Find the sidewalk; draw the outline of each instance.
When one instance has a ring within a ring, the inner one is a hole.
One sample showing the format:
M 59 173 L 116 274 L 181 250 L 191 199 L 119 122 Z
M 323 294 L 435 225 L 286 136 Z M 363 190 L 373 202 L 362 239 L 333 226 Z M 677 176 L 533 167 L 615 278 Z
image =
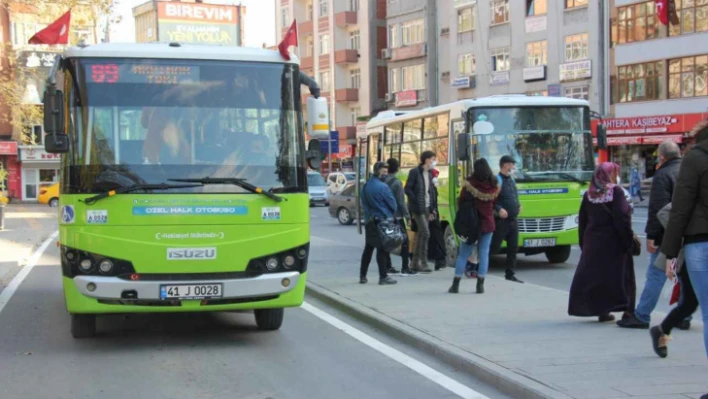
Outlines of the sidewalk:
M 30 204 L 10 204 L 5 209 L 5 229 L 0 231 L 0 288 L 6 286 L 19 269 L 31 255 L 33 250 L 48 236 L 58 228 L 56 212 L 56 208 L 50 208 L 46 205 Z
M 422 349 L 427 350 L 494 385 L 516 398 L 630 398 L 676 399 L 697 398 L 708 392 L 708 366 L 702 338 L 703 325 L 695 321 L 690 331 L 674 330 L 668 359 L 661 359 L 654 355 L 647 330 L 622 330 L 613 323 L 601 324 L 595 320 L 567 317 L 568 293 L 530 284 L 511 283 L 497 277 L 488 277 L 485 286 L 487 294 L 474 294 L 475 280 L 464 279 L 461 283 L 461 294 L 455 295 L 446 293 L 454 275 L 451 268 L 433 274 L 399 279 L 399 285 L 382 287 L 377 285 L 374 277 L 368 285 L 359 285 L 355 274 L 338 276 L 311 274 L 308 293 L 366 321 L 378 328 Z M 347 270 L 358 270 L 355 260 Z M 655 324 L 664 316 L 655 314 Z

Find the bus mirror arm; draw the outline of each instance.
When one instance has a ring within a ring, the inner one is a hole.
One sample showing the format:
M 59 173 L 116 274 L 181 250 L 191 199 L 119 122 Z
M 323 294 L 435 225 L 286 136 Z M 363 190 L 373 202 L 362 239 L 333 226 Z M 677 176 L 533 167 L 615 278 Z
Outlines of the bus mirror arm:
M 305 84 L 309 88 L 310 92 L 314 98 L 319 98 L 320 96 L 320 88 L 316 81 L 312 78 L 303 72 L 301 70 L 299 73 L 301 84 Z

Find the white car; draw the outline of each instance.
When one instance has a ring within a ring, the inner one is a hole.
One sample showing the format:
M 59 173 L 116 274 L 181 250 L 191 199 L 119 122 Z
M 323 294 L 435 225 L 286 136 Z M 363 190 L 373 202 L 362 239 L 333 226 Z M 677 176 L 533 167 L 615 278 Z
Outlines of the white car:
M 350 184 L 354 183 L 357 175 L 353 172 L 334 172 L 328 175 L 327 182 L 327 191 L 331 194 L 335 194 L 340 192 L 346 187 Z
M 321 205 L 325 206 L 329 206 L 329 200 L 330 194 L 328 193 L 326 184 L 324 179 L 320 173 L 314 172 L 308 172 L 307 177 L 308 183 L 308 187 L 310 206 Z

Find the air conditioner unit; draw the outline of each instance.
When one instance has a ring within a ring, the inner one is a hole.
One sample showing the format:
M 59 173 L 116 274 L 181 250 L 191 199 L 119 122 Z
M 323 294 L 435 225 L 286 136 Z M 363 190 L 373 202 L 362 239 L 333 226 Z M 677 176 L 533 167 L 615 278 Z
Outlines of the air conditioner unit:
M 441 37 L 442 36 L 446 36 L 449 35 L 450 31 L 450 28 L 448 27 L 446 28 L 442 28 L 440 32 Z
M 395 100 L 395 93 L 387 93 L 385 97 L 385 101 L 388 102 L 394 102 Z
M 392 58 L 392 49 L 388 48 L 382 50 L 382 55 L 383 59 L 387 60 Z

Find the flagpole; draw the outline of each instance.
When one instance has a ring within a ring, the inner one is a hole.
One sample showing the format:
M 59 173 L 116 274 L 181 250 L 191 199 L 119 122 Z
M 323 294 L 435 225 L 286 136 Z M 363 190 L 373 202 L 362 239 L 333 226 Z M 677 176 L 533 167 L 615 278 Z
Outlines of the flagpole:
M 294 20 L 295 25 L 296 43 L 297 43 L 296 48 L 296 54 L 299 60 L 300 60 L 299 41 L 299 31 L 296 17 Z

